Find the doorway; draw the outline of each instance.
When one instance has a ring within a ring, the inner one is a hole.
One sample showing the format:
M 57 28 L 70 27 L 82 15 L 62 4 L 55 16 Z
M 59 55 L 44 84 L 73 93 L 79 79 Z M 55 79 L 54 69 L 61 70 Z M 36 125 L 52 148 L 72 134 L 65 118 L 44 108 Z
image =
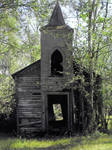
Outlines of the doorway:
M 48 110 L 48 131 L 54 131 L 59 132 L 57 131 L 66 132 L 64 131 L 68 130 L 69 126 L 69 103 L 68 94 L 59 95 L 55 95 L 55 94 L 53 95 L 48 95 L 48 99 L 47 103 L 48 107 L 47 106 Z

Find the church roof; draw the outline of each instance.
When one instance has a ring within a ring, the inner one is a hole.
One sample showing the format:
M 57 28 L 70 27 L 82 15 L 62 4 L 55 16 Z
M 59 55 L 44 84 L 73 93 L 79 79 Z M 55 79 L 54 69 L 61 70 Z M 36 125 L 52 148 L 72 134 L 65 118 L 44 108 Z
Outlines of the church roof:
M 20 76 L 36 76 L 40 77 L 41 67 L 40 68 L 41 60 L 37 60 L 37 61 L 33 63 L 18 71 L 13 74 L 12 75 L 13 78 Z
M 32 78 L 32 76 L 41 77 L 41 60 L 37 60 L 37 61 L 33 63 L 18 71 L 13 74 L 12 75 L 12 76 L 15 80 L 15 77 L 23 77 L 23 76 L 27 77 L 31 76 Z M 80 70 L 80 65 L 78 64 L 74 61 L 73 62 L 73 68 L 74 72 L 73 70 L 74 75 L 75 75 L 79 74 Z M 83 69 L 83 73 L 86 77 L 87 76 L 89 75 L 87 69 L 86 70 L 83 66 L 82 71 Z
M 54 9 L 51 17 L 49 22 L 48 26 L 60 26 L 65 25 L 65 23 L 62 13 L 59 3 L 57 1 L 57 3 Z

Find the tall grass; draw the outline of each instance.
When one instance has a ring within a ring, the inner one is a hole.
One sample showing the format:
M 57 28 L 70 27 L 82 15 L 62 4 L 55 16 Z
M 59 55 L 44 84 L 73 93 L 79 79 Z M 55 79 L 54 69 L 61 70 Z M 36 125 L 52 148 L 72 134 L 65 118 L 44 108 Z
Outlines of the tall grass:
M 1 135 L 0 138 L 0 150 L 112 150 L 112 120 L 110 120 L 109 123 L 108 129 L 110 130 L 110 134 L 104 134 L 97 132 L 94 134 L 93 135 L 84 137 L 85 136 L 77 136 L 68 138 L 64 138 L 66 137 L 55 139 L 57 138 L 43 139 L 28 139 L 30 140 L 24 139 L 14 138 L 9 137 L 5 137 Z
M 35 139 L 29 139 L 31 140 L 24 139 L 10 138 L 0 139 L 0 150 L 112 150 L 112 135 L 108 135 L 104 134 L 99 135 L 99 133 L 96 134 L 92 136 L 82 137 L 76 136 L 78 137 L 65 138 L 55 139 L 43 139 L 39 140 Z

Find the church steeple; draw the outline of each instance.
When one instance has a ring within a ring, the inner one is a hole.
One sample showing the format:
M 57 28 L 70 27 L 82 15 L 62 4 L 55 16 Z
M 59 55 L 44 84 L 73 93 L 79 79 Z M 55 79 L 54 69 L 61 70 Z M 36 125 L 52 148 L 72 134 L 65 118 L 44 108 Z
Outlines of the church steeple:
M 51 17 L 49 22 L 48 26 L 60 26 L 65 25 L 65 23 L 62 13 L 58 0 L 54 9 Z

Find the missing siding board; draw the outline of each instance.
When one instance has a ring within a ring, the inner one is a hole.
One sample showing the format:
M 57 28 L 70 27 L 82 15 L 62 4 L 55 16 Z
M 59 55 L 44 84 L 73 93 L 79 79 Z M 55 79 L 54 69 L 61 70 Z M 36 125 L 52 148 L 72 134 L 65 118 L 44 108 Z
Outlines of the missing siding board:
M 31 94 L 33 95 L 40 95 L 40 93 L 35 93 L 37 92 L 33 93 Z

